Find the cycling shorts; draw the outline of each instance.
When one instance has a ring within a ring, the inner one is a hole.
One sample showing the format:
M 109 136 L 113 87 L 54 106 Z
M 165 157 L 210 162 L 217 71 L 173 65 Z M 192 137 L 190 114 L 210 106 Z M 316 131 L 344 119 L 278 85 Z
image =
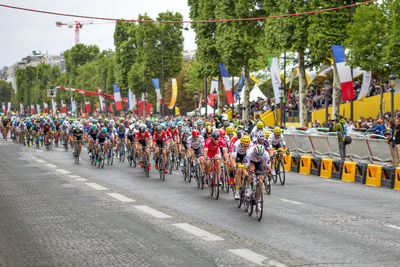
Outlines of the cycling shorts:
M 218 149 L 214 150 L 216 151 L 212 151 L 208 150 L 207 153 L 207 157 L 211 159 L 212 158 L 216 158 L 216 157 L 220 158 L 220 150 Z
M 197 149 L 193 149 L 194 151 L 194 153 L 197 158 L 204 157 L 202 148 L 200 147 Z
M 278 148 L 282 148 L 282 147 L 280 143 L 276 144 L 278 145 L 272 145 L 272 147 L 276 150 L 280 149 Z
M 255 169 L 254 173 L 259 174 L 263 174 L 264 172 L 264 163 L 263 161 L 257 162 L 251 161 L 251 163 L 253 163 L 255 167 Z
M 143 147 L 147 147 L 148 146 L 147 141 L 148 140 L 145 140 L 141 141 L 143 140 L 138 140 L 138 143 Z
M 243 163 L 245 157 L 245 154 L 237 154 L 236 157 L 236 163 L 244 164 Z
M 156 145 L 160 148 L 166 148 L 166 144 L 165 140 L 156 140 Z

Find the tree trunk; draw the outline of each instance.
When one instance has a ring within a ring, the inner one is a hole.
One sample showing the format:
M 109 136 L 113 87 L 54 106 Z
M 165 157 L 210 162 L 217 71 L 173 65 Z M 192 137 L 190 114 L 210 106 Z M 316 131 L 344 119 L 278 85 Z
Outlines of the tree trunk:
M 381 87 L 380 94 L 380 99 L 379 114 L 379 118 L 382 119 L 383 117 L 383 102 L 384 86 L 384 78 L 382 75 L 381 84 L 380 89 Z
M 245 70 L 244 93 L 244 97 L 243 101 L 244 105 L 243 115 L 243 119 L 247 121 L 248 120 L 249 112 L 249 101 L 250 89 L 249 85 L 250 79 L 249 73 L 247 67 Z
M 307 99 L 307 84 L 305 67 L 304 58 L 304 48 L 300 49 L 298 53 L 299 71 L 299 111 L 300 123 L 301 127 L 307 127 L 308 118 Z
M 224 87 L 221 75 L 219 75 L 218 84 L 218 115 L 222 115 L 223 111 L 223 97 L 225 93 Z
M 332 119 L 335 119 L 339 114 L 340 108 L 339 110 L 340 102 L 340 89 L 341 91 L 340 85 L 338 72 L 335 62 L 334 64 L 333 78 L 332 95 L 332 113 L 331 115 Z

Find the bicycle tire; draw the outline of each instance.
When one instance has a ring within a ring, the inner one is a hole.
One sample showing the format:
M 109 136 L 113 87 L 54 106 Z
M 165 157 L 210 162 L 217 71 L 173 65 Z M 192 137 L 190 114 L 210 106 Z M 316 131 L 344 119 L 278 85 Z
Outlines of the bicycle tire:
M 269 184 L 267 180 L 269 179 L 268 176 L 265 176 L 264 185 L 265 190 L 268 196 L 269 195 L 271 194 L 271 184 L 270 182 L 272 181 L 269 181 Z
M 252 192 L 252 194 L 250 194 L 248 202 L 247 212 L 249 216 L 252 216 L 254 208 L 254 195 L 255 193 L 253 192 L 254 190 Z
M 180 163 L 178 155 L 175 155 L 175 170 L 178 170 L 179 168 Z
M 159 165 L 158 163 L 158 168 L 160 180 L 164 179 L 163 178 L 164 166 L 164 161 L 162 153 L 161 152 L 158 159 Z
M 210 192 L 210 196 L 213 197 L 214 193 L 214 188 L 213 181 L 212 177 L 215 175 L 212 174 L 210 178 L 209 176 L 208 183 L 208 184 Z
M 280 158 L 278 162 L 278 164 L 280 172 L 279 170 L 279 176 L 280 182 L 282 186 L 285 184 L 285 170 L 283 162 Z
M 113 165 L 113 161 L 114 157 L 113 148 L 111 148 L 110 159 L 110 165 Z
M 242 204 L 243 204 L 244 196 L 242 188 L 238 189 L 240 190 L 239 193 L 240 191 L 239 195 L 239 199 L 237 201 L 236 199 L 237 207 L 238 208 L 240 209 Z
M 274 168 L 275 174 L 272 175 L 272 179 L 274 183 L 277 183 L 277 181 L 279 173 L 279 169 L 277 167 L 277 162 L 275 159 Z
M 257 184 L 256 191 L 257 193 L 259 189 L 260 191 L 260 199 L 256 201 L 256 210 L 257 220 L 260 221 L 261 221 L 263 214 L 263 199 L 262 188 L 260 184 Z M 261 210 L 259 212 L 258 207 L 258 201 L 260 201 Z
M 168 169 L 167 167 L 168 172 L 171 176 L 172 172 L 173 166 L 173 156 L 170 152 L 169 156 L 167 156 L 168 158 L 168 164 L 167 162 Z
M 214 182 L 214 196 L 217 201 L 219 199 L 220 183 L 220 177 L 216 174 L 218 173 L 214 172 L 214 177 L 215 175 Z
M 137 157 L 136 153 L 133 153 L 132 158 L 133 156 L 132 161 L 133 163 L 133 167 L 136 168 L 137 166 Z

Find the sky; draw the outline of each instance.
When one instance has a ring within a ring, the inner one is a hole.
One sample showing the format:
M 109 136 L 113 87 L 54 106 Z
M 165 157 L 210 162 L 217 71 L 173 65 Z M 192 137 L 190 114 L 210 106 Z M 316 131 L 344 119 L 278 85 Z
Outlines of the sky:
M 53 55 L 58 55 L 62 52 L 70 48 L 74 45 L 75 35 L 74 30 L 64 26 L 60 28 L 55 26 L 57 21 L 68 23 L 73 22 L 78 19 L 71 17 L 65 17 L 35 13 L 11 9 L 0 7 L 0 69 L 4 66 L 10 66 L 29 54 L 34 50 Z M 57 12 L 91 16 L 130 19 L 137 19 L 138 15 L 147 13 L 151 18 L 155 19 L 158 13 L 167 11 L 180 12 L 183 16 L 185 20 L 189 20 L 189 8 L 186 0 L 111 0 L 66 0 L 62 1 L 58 0 L 0 0 L 0 4 Z M 80 42 L 87 45 L 97 45 L 101 50 L 112 49 L 114 50 L 113 39 L 115 24 L 102 21 L 93 21 L 98 24 L 84 25 L 80 32 Z M 189 50 L 196 49 L 195 38 L 195 33 L 188 24 L 189 31 L 182 31 L 185 39 L 184 46 L 184 50 Z

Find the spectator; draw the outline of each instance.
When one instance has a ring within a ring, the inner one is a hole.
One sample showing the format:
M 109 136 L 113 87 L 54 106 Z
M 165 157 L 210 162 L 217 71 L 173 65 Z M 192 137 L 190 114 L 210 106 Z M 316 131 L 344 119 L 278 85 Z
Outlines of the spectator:
M 388 139 L 388 144 L 389 144 L 392 157 L 392 163 L 394 167 L 397 167 L 400 161 L 400 118 L 396 118 L 391 121 L 391 124 L 390 135 Z
M 346 148 L 345 139 L 347 131 L 347 128 L 345 119 L 340 116 L 336 118 L 336 124 L 334 125 L 333 130 L 337 132 L 338 139 L 338 143 L 340 156 L 342 160 L 345 160 L 346 152 Z

